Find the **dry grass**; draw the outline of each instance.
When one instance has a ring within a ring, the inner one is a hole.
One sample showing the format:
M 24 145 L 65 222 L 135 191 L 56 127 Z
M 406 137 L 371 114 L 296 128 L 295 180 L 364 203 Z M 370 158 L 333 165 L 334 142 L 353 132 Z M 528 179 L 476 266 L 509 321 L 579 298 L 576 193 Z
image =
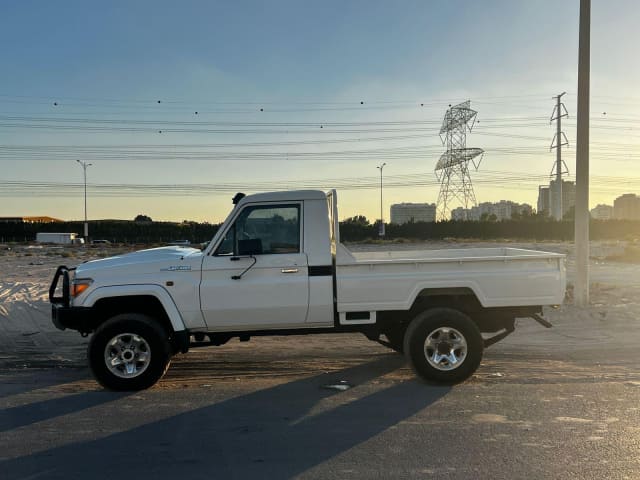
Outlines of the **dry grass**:
M 624 248 L 623 253 L 612 255 L 605 258 L 606 260 L 615 262 L 632 263 L 640 263 L 640 246 L 634 245 L 630 245 Z

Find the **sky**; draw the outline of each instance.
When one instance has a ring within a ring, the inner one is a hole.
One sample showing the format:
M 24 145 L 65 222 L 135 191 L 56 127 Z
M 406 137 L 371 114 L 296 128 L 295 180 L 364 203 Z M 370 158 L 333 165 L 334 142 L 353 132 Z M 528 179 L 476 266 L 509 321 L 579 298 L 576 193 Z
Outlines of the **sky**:
M 87 169 L 88 219 L 131 219 L 142 213 L 156 220 L 221 222 L 231 208 L 232 194 L 303 188 L 338 189 L 340 218 L 363 214 L 372 220 L 380 216 L 379 165 L 383 164 L 383 212 L 388 221 L 390 204 L 404 202 L 436 203 L 440 187 L 433 169 L 444 149 L 438 132 L 448 106 L 467 100 L 478 113 L 466 146 L 485 149 L 478 170 L 471 173 L 477 202 L 507 200 L 536 205 L 539 184 L 547 184 L 556 156 L 550 148 L 556 125 L 549 122 L 556 96 L 561 92 L 569 115 L 562 123 L 569 145 L 562 150 L 569 180 L 574 180 L 579 0 L 515 2 L 511 0 L 389 1 L 181 1 L 25 1 L 0 3 L 0 216 L 44 215 L 70 220 L 83 219 L 83 170 L 76 160 L 92 163 Z M 640 92 L 640 64 L 635 60 L 640 42 L 640 2 L 632 0 L 592 0 L 590 204 L 610 203 L 622 193 L 640 193 Z

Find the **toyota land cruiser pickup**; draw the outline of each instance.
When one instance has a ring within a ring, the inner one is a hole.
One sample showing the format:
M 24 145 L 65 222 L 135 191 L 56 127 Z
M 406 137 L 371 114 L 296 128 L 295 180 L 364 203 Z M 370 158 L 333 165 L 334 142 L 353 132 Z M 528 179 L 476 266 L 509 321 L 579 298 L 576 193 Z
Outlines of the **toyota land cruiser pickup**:
M 236 337 L 244 341 L 256 336 L 359 332 L 405 355 L 418 375 L 431 382 L 457 383 L 471 376 L 480 364 L 484 348 L 513 333 L 516 318 L 533 318 L 546 326 L 550 326 L 541 316 L 542 306 L 562 303 L 566 279 L 564 255 L 513 248 L 482 248 L 352 253 L 340 241 L 336 192 L 306 190 L 234 196 L 234 209 L 204 250 L 175 246 L 150 249 L 83 263 L 74 268 L 58 267 L 49 291 L 53 322 L 58 328 L 76 330 L 85 336 L 91 334 L 87 360 L 98 383 L 115 390 L 140 390 L 154 385 L 165 373 L 173 355 L 197 346 L 221 345 Z

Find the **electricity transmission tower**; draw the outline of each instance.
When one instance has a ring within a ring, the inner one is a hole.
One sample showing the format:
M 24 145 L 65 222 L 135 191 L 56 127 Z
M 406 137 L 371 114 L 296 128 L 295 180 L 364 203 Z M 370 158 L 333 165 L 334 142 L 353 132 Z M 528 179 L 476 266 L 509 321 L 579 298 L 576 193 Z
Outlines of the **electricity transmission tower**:
M 465 209 L 477 203 L 469 171 L 471 162 L 476 171 L 479 167 L 484 150 L 480 148 L 466 148 L 466 134 L 472 130 L 477 112 L 470 108 L 470 100 L 464 102 L 449 108 L 446 112 L 440 132 L 440 137 L 447 150 L 440 157 L 435 168 L 435 174 L 440 184 L 440 190 L 437 202 L 437 213 L 439 222 L 450 219 L 451 204 L 457 200 Z
M 550 205 L 551 215 L 557 220 L 562 220 L 564 214 L 562 184 L 562 174 L 568 174 L 568 168 L 562 158 L 562 146 L 568 146 L 568 140 L 561 127 L 561 121 L 563 117 L 568 117 L 568 112 L 565 106 L 561 101 L 561 97 L 567 92 L 563 92 L 555 97 L 556 104 L 551 116 L 550 122 L 556 121 L 556 132 L 552 140 L 550 150 L 556 149 L 556 161 L 551 171 L 551 176 L 555 175 L 556 179 L 552 189 L 550 187 Z

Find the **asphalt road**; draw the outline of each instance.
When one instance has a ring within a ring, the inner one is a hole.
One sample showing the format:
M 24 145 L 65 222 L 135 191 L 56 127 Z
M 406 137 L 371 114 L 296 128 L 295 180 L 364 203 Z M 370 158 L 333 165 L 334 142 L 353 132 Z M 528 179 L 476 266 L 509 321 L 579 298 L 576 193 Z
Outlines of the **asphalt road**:
M 354 478 L 548 479 L 570 478 L 640 479 L 640 355 L 633 342 L 640 336 L 626 328 L 590 327 L 588 338 L 575 335 L 581 329 L 561 324 L 553 334 L 541 330 L 539 344 L 526 342 L 538 327 L 530 326 L 487 351 L 483 364 L 471 380 L 453 387 L 437 387 L 417 381 L 401 357 L 359 336 L 322 336 L 259 340 L 192 352 L 175 360 L 167 376 L 153 389 L 132 394 L 105 392 L 94 383 L 80 358 L 28 368 L 13 365 L 0 369 L 0 479 L 64 479 L 165 478 L 202 479 L 287 478 Z M 344 391 L 329 390 L 323 387 L 344 380 L 354 387 Z

